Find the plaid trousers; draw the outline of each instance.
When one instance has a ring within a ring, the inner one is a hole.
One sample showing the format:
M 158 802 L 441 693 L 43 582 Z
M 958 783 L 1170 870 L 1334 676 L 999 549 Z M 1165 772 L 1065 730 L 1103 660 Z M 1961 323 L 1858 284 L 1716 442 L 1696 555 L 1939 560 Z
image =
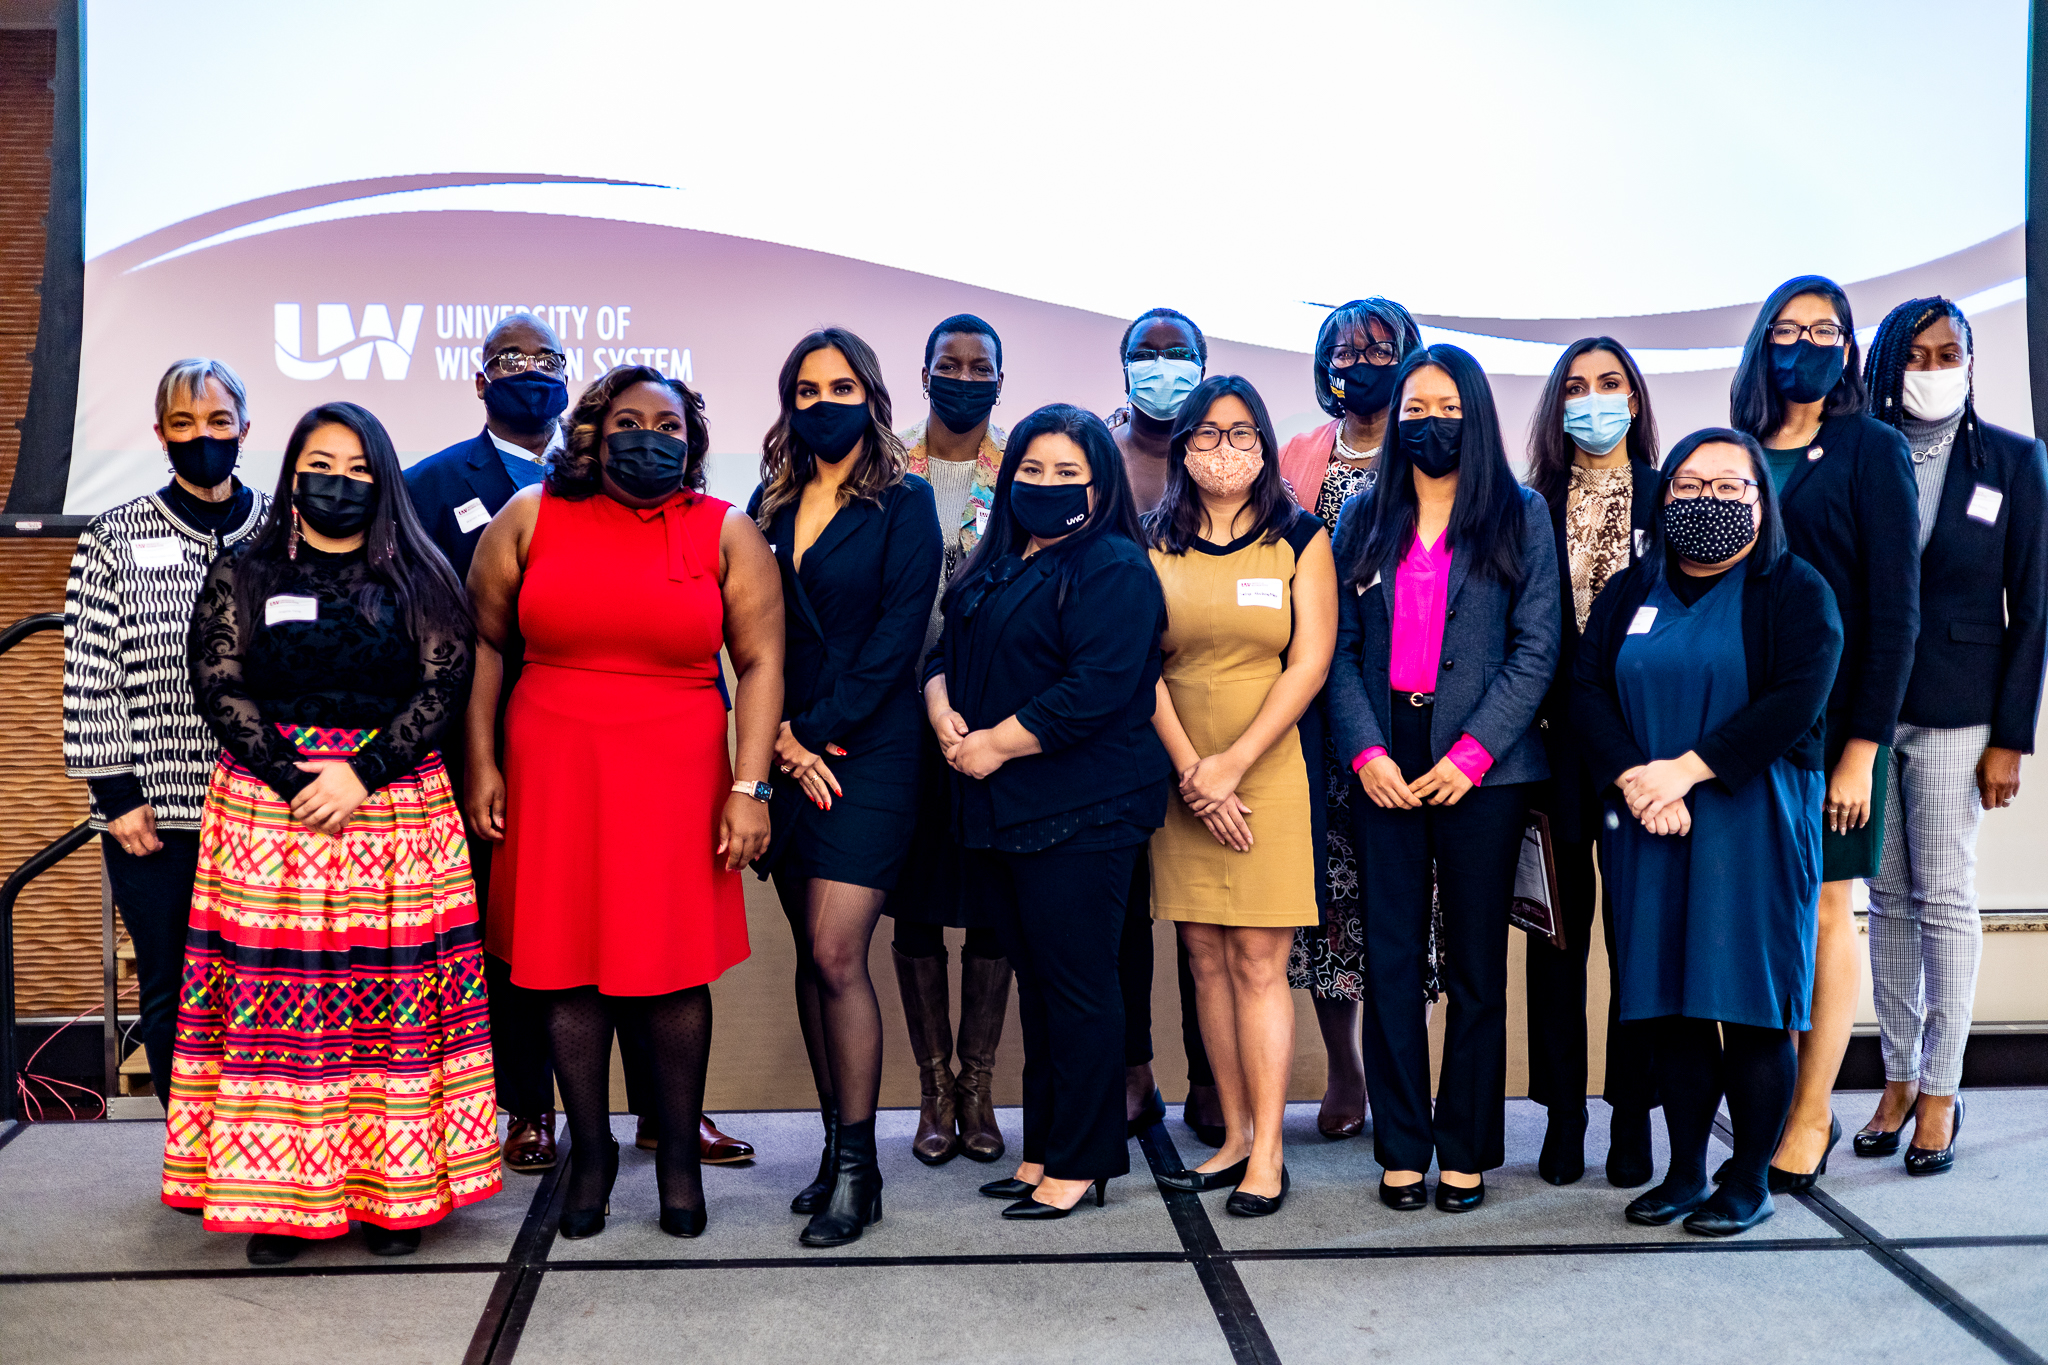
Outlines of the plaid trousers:
M 1959 1088 L 1982 946 L 1975 878 L 1977 840 L 1983 812 L 1974 773 L 1989 740 L 1989 725 L 1941 729 L 1900 724 L 1885 775 L 1891 817 L 1885 830 L 1878 877 L 1870 880 L 1869 931 L 1875 1009 L 1880 1022 L 1886 1080 L 1920 1085 L 1922 1092 L 1945 1097 Z

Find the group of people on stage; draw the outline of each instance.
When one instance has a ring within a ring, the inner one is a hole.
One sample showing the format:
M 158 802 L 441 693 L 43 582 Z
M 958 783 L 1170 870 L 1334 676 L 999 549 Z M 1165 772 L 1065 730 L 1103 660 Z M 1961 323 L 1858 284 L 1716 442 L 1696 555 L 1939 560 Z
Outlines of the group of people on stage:
M 1311 990 L 1330 1065 L 1317 1127 L 1334 1140 L 1371 1128 L 1384 1204 L 1456 1212 L 1477 1209 L 1504 1154 L 1509 910 L 1532 810 L 1547 818 L 1564 942 L 1528 939 L 1530 1095 L 1549 1112 L 1537 1169 L 1555 1185 L 1583 1176 L 1587 1122 L 1586 968 L 1598 885 L 1609 967 L 1607 1180 L 1622 1188 L 1652 1181 L 1650 1110 L 1664 1107 L 1671 1160 L 1627 1218 L 1729 1236 L 1823 1174 L 1840 1135 L 1828 1102 L 1848 1041 L 1859 979 L 1850 884 L 1864 879 L 1887 1087 L 1853 1149 L 1931 1175 L 1953 1164 L 1976 963 L 1975 844 L 1982 813 L 2011 803 L 2034 735 L 2048 650 L 2048 465 L 2041 444 L 1979 419 L 1968 320 L 1938 296 L 1895 307 L 1863 356 L 1843 290 L 1805 275 L 1771 293 L 1744 344 L 1727 423 L 1660 448 L 1647 381 L 1623 345 L 1603 336 L 1566 346 L 1541 394 L 1518 482 L 1485 373 L 1383 297 L 1335 308 L 1315 338 L 1314 397 L 1332 420 L 1283 444 L 1254 385 L 1209 371 L 1204 334 L 1173 309 L 1139 316 L 1120 344 L 1128 403 L 1106 418 L 1057 402 L 1001 429 L 1002 339 L 972 314 L 940 321 L 924 347 L 925 418 L 900 429 L 875 351 L 837 326 L 803 336 L 782 365 L 757 488 L 744 510 L 706 495 L 703 398 L 655 368 L 615 367 L 570 400 L 561 343 L 538 317 L 507 317 L 482 348 L 483 433 L 403 471 L 383 425 L 354 403 L 324 403 L 297 421 L 269 497 L 233 477 L 250 421 L 241 381 L 219 360 L 179 361 L 155 396 L 171 483 L 96 518 L 81 538 L 67 595 L 65 737 L 141 967 L 141 1039 L 169 1116 L 162 1196 L 272 1265 L 360 1220 L 374 1253 L 408 1252 L 424 1226 L 555 1160 L 554 1093 L 570 1130 L 562 1236 L 601 1232 L 620 1158 L 609 1120 L 614 1035 L 671 1235 L 706 1229 L 701 1165 L 753 1154 L 702 1114 L 714 979 L 748 955 L 742 870 L 772 879 L 796 944 L 795 996 L 823 1125 L 818 1176 L 790 1200 L 804 1246 L 843 1246 L 883 1214 L 875 1116 L 884 1040 L 868 950 L 883 913 L 921 1085 L 917 1159 L 1002 1158 L 991 1074 L 1014 975 L 1025 1051 L 1020 1162 L 982 1188 L 1010 1219 L 1061 1219 L 1129 1169 L 1128 1140 L 1166 1116 L 1151 1069 L 1152 919 L 1175 922 L 1190 1126 L 1215 1153 L 1160 1182 L 1258 1217 L 1282 1208 L 1294 987 Z M 1708 1132 L 1725 1094 L 1735 1155 L 1709 1176 Z M 1442 1068 L 1431 1082 L 1428 1013 L 1447 996 Z M 945 929 L 964 930 L 956 1028 Z

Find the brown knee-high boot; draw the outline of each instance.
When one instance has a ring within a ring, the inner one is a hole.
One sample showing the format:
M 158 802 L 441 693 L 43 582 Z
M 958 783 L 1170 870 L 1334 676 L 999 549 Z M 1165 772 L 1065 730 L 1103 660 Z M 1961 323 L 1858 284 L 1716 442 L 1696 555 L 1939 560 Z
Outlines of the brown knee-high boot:
M 969 1158 L 988 1163 L 1002 1157 L 1006 1145 L 996 1119 L 992 1088 L 992 1071 L 1008 1004 L 1011 968 L 1007 958 L 985 959 L 962 953 L 962 1005 L 957 1047 L 961 1063 L 958 1084 L 958 1121 L 962 1147 Z
M 948 957 L 943 948 L 936 956 L 910 958 L 891 948 L 914 1056 L 920 1069 L 921 1091 L 919 1124 L 913 1142 L 913 1154 L 926 1165 L 941 1165 L 960 1151 L 956 1127 L 954 1078 L 951 1066 L 953 1042 L 949 1013 Z

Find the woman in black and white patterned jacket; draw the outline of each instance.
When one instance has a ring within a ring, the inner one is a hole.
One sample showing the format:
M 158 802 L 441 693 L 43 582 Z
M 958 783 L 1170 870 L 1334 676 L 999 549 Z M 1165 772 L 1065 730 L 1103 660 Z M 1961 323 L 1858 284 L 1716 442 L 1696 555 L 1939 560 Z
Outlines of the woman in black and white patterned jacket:
M 249 426 L 244 382 L 219 360 L 196 358 L 173 363 L 157 385 L 154 429 L 172 466 L 169 484 L 97 515 L 82 534 L 71 565 L 65 601 L 64 750 L 67 775 L 89 782 L 92 828 L 106 832 L 101 846 L 114 897 L 135 947 L 140 996 L 138 1029 L 159 1100 L 168 1097 L 177 993 L 197 855 L 201 808 L 219 745 L 197 712 L 186 661 L 187 638 L 201 582 L 218 554 L 255 533 L 270 500 L 233 476 Z

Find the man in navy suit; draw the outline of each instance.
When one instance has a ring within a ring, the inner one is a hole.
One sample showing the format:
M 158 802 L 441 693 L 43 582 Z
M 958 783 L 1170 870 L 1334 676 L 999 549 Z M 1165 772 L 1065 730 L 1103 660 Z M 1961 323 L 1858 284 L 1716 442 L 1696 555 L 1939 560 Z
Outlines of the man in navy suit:
M 567 362 L 558 336 L 545 321 L 529 313 L 515 313 L 500 321 L 486 337 L 474 388 L 487 413 L 483 432 L 426 458 L 405 472 L 407 489 L 424 528 L 460 576 L 466 577 L 482 530 L 518 490 L 542 481 L 547 457 L 564 443 L 561 418 L 568 405 Z M 498 1099 L 510 1117 L 502 1157 L 513 1171 L 542 1172 L 557 1163 L 546 996 L 512 984 L 507 963 L 485 954 Z M 619 1039 L 632 1110 L 652 1114 L 645 1040 L 627 1030 Z M 702 1160 L 726 1165 L 753 1157 L 753 1147 L 719 1132 L 707 1116 L 699 1133 Z M 471 834 L 470 851 L 480 916 L 486 914 L 492 844 Z M 444 757 L 460 801 L 465 786 L 464 737 L 458 725 L 443 740 Z M 659 1140 L 653 1118 L 641 1117 L 638 1145 L 650 1148 Z M 517 674 L 519 653 L 508 652 L 506 697 Z

